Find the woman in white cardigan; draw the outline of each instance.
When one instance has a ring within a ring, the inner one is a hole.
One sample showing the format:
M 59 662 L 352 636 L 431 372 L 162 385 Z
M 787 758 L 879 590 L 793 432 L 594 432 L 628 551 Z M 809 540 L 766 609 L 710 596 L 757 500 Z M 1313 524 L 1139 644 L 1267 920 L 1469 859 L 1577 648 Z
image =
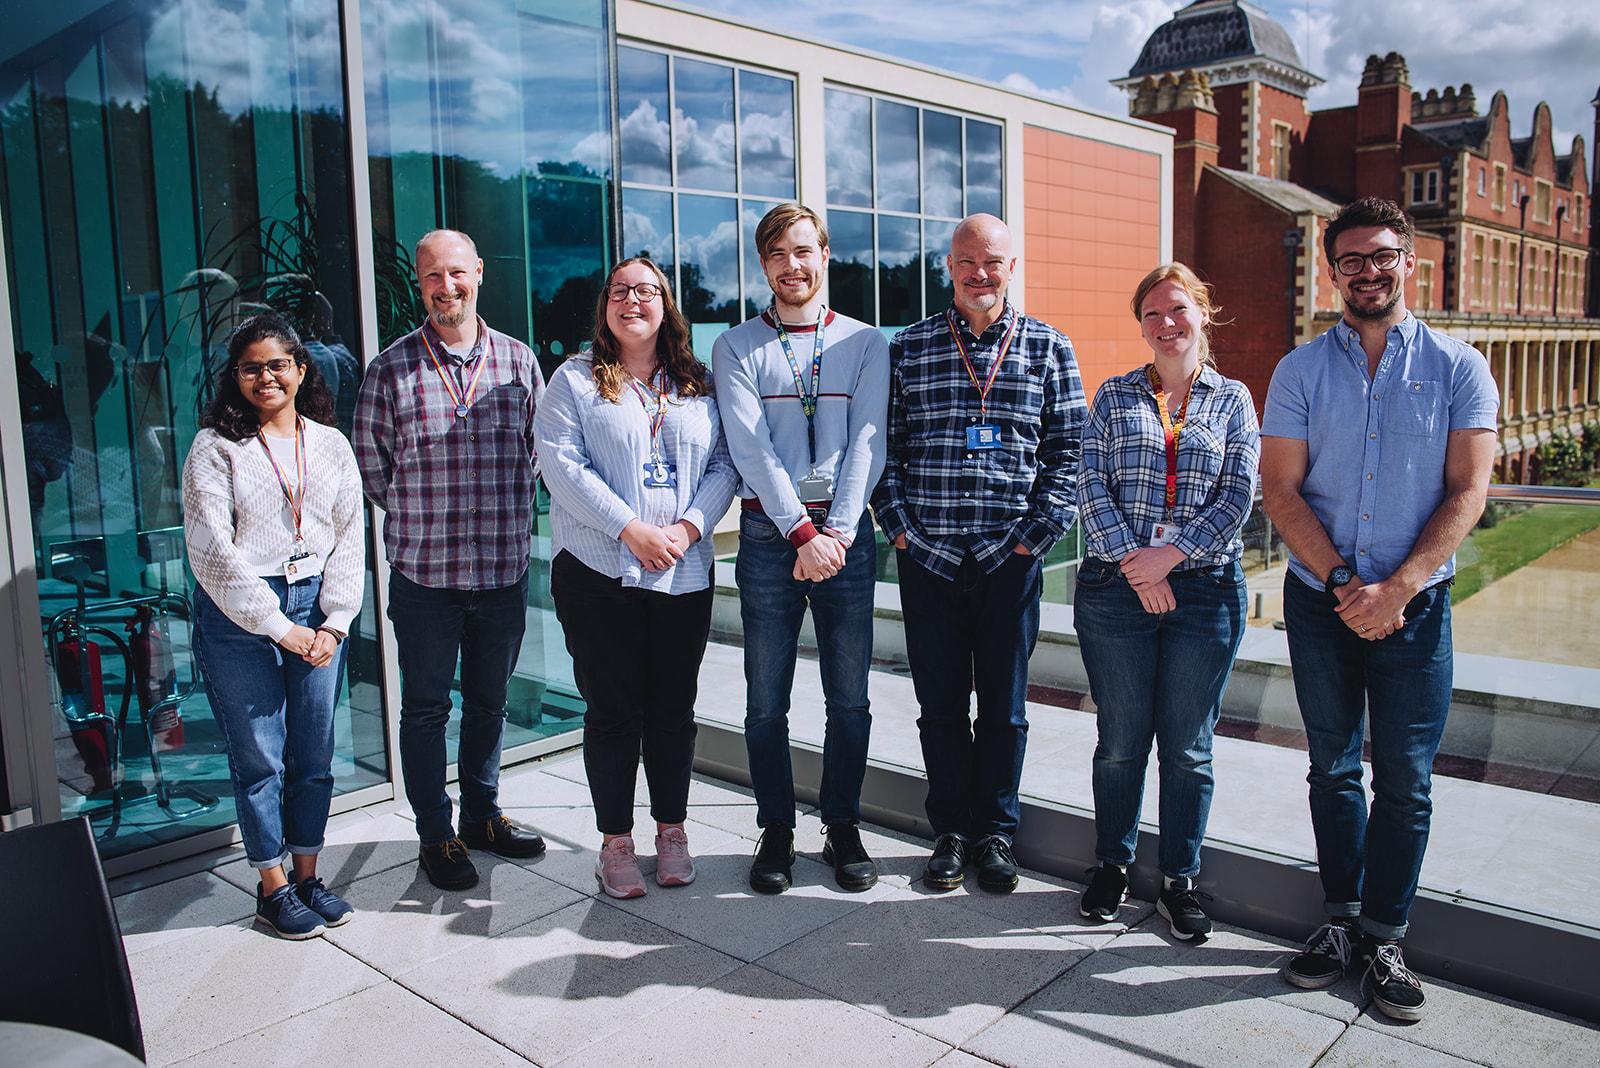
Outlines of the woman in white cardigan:
M 287 939 L 310 938 L 351 918 L 351 906 L 325 887 L 315 873 L 333 790 L 334 711 L 344 675 L 346 634 L 362 603 L 365 561 L 359 473 L 349 443 L 335 427 L 334 399 L 294 329 L 278 315 L 266 312 L 243 321 L 228 341 L 229 358 L 184 466 L 183 501 L 188 558 L 197 580 L 194 610 L 195 655 L 228 752 L 239 826 L 250 864 L 260 873 L 256 919 Z

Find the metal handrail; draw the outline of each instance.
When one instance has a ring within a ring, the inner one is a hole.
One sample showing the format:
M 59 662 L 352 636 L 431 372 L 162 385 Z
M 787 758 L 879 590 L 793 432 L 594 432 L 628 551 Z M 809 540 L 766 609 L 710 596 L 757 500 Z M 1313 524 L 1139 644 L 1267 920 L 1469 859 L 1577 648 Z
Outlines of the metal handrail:
M 1600 488 L 1493 484 L 1489 486 L 1488 496 L 1490 500 L 1535 504 L 1540 503 L 1554 503 L 1600 505 Z

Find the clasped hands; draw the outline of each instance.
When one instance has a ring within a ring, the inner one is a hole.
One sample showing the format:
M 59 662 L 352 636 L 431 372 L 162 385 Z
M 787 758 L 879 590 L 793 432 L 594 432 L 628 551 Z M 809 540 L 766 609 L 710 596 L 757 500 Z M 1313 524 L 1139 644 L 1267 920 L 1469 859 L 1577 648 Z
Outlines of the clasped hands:
M 1336 612 L 1344 623 L 1361 638 L 1370 641 L 1380 640 L 1403 628 L 1406 621 L 1403 612 L 1412 595 L 1404 587 L 1394 584 L 1393 578 L 1369 585 L 1357 576 L 1348 583 L 1334 590 L 1339 602 Z
M 654 572 L 666 570 L 683 557 L 688 547 L 700 538 L 700 532 L 692 523 L 682 520 L 663 526 L 653 526 L 635 518 L 624 527 L 620 535 L 621 539 L 646 570 Z
M 299 655 L 312 667 L 322 667 L 331 663 L 339 644 L 331 633 L 296 624 L 290 630 L 277 644 L 286 651 Z
M 1140 547 L 1125 555 L 1118 564 L 1121 572 L 1139 598 L 1144 609 L 1152 615 L 1175 610 L 1176 600 L 1167 578 L 1172 569 L 1187 558 L 1182 551 L 1170 545 Z

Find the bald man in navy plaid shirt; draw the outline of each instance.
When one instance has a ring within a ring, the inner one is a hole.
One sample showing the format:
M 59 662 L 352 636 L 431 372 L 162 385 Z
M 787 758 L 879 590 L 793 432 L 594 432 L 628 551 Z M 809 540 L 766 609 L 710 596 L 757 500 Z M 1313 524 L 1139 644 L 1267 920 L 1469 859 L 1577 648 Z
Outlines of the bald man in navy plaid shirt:
M 1004 297 L 1016 262 L 1009 231 L 1001 219 L 979 213 L 964 220 L 955 230 L 947 263 L 955 289 L 953 306 L 902 331 L 892 343 L 887 467 L 872 500 L 877 521 L 896 548 L 907 651 L 921 713 L 918 722 L 929 787 L 925 809 L 938 842 L 924 872 L 924 884 L 941 891 L 958 887 L 968 862 L 976 864 L 981 887 L 1007 893 L 1018 884 L 1011 844 L 1019 819 L 1018 786 L 1025 752 L 1027 667 L 1038 636 L 1042 558 L 1076 518 L 1075 481 L 1086 402 L 1071 342 L 1053 327 L 1020 314 Z M 969 693 L 977 692 L 977 718 L 972 718 Z

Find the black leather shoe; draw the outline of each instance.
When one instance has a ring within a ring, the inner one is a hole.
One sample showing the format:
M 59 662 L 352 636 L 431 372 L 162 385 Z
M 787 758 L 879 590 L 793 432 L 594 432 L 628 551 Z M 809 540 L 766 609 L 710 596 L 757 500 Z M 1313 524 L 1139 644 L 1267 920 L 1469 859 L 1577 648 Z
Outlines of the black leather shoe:
M 988 835 L 979 843 L 975 863 L 978 869 L 978 884 L 985 890 L 1000 893 L 1009 893 L 1017 887 L 1019 881 L 1011 841 L 1003 835 Z
M 422 871 L 433 885 L 442 890 L 466 890 L 478 885 L 479 876 L 470 858 L 468 849 L 459 837 L 434 845 L 421 845 L 419 858 Z
M 932 854 L 926 865 L 923 878 L 924 884 L 933 890 L 946 891 L 961 887 L 963 880 L 963 870 L 969 859 L 970 844 L 958 834 L 939 835 Z
M 792 866 L 794 858 L 793 829 L 785 826 L 770 826 L 764 830 L 756 851 L 749 878 L 750 887 L 759 893 L 772 894 L 780 893 L 790 888 Z
M 520 829 L 502 814 L 485 823 L 462 823 L 460 827 L 460 839 L 471 849 L 495 854 L 506 858 L 523 859 L 541 856 L 546 850 L 545 842 L 540 835 Z
M 837 884 L 846 891 L 857 892 L 871 888 L 878 881 L 878 874 L 875 864 L 866 852 L 861 841 L 858 827 L 851 825 L 830 825 L 825 828 L 826 840 L 822 854 L 822 862 L 834 866 Z

